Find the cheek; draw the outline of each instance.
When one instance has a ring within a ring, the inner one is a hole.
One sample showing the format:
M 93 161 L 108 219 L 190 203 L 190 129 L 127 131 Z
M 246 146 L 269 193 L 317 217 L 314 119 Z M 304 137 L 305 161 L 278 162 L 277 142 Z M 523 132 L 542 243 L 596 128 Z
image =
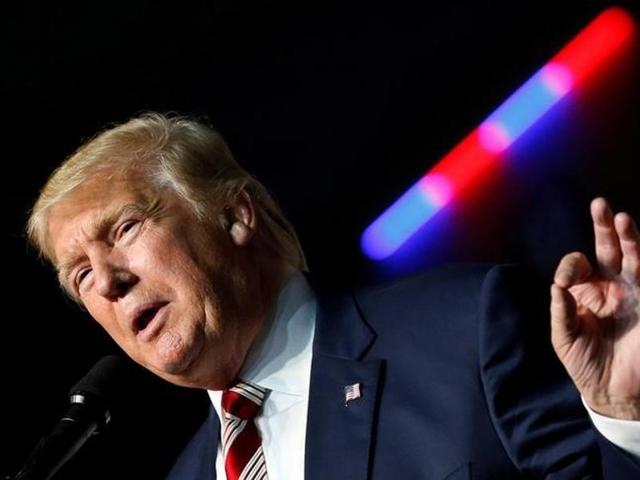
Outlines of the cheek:
M 160 245 L 147 244 L 135 246 L 137 247 L 130 250 L 128 269 L 132 273 L 137 277 L 139 284 L 137 288 L 143 292 L 154 294 L 163 294 L 168 289 L 173 290 L 184 266 L 184 259 L 174 250 L 159 248 Z
M 129 266 L 132 271 L 139 272 L 140 276 L 154 275 L 161 278 L 172 277 L 180 277 L 187 278 L 196 276 L 202 253 L 208 251 L 204 249 L 199 250 L 200 254 L 179 236 L 163 231 L 149 231 L 129 250 Z
M 93 318 L 120 346 L 124 347 L 127 336 L 124 330 L 125 327 L 119 323 L 118 318 L 113 305 L 100 299 L 84 302 L 88 312 Z
M 227 293 L 230 274 L 223 267 L 227 264 L 217 257 L 220 252 L 213 242 L 195 235 L 190 236 L 181 231 L 175 232 L 155 231 L 145 234 L 144 242 L 138 242 L 130 252 L 130 268 L 139 278 L 141 288 L 157 294 L 163 294 L 178 301 L 185 314 L 185 318 L 202 317 L 211 318 L 210 314 L 221 311 L 220 298 L 228 297 Z

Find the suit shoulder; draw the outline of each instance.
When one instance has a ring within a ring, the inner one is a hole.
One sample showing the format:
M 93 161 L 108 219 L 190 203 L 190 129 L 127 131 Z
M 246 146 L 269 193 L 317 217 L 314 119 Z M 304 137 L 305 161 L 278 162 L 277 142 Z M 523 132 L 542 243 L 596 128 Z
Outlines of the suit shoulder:
M 432 269 L 422 273 L 380 285 L 364 288 L 356 292 L 354 298 L 362 314 L 373 327 L 382 328 L 391 326 L 401 320 L 403 325 L 407 326 L 411 325 L 415 333 L 422 331 L 430 336 L 435 332 L 451 332 L 454 336 L 471 328 L 474 332 L 477 322 L 483 317 L 482 312 L 496 305 L 506 308 L 510 306 L 517 310 L 528 304 L 539 303 L 533 299 L 543 298 L 543 295 L 533 295 L 533 291 L 542 292 L 539 288 L 531 288 L 532 283 L 538 284 L 529 270 L 520 266 L 512 265 L 480 264 L 482 265 L 451 265 Z
M 375 305 L 383 302 L 406 301 L 412 298 L 430 299 L 434 296 L 442 300 L 446 300 L 446 291 L 452 292 L 458 300 L 462 291 L 470 293 L 478 291 L 489 272 L 496 268 L 505 268 L 505 266 L 499 266 L 491 264 L 476 264 L 474 265 L 448 265 L 430 269 L 420 273 L 375 285 L 370 285 L 356 290 L 355 297 L 360 305 Z
M 404 298 L 415 295 L 422 296 L 434 293 L 440 296 L 444 292 L 448 290 L 455 292 L 458 299 L 460 291 L 469 292 L 480 291 L 484 286 L 498 284 L 503 288 L 511 289 L 507 287 L 517 288 L 523 284 L 532 285 L 542 285 L 542 279 L 530 269 L 522 265 L 510 264 L 477 264 L 457 265 L 453 264 L 437 267 L 409 276 L 382 283 L 365 286 L 355 290 L 355 296 L 360 302 L 365 303 L 391 299 L 395 297 Z

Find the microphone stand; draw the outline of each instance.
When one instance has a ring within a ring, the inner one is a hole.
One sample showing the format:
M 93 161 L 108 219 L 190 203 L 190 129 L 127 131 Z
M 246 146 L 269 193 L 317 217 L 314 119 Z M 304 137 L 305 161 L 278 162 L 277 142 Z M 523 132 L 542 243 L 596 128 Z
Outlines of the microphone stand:
M 89 394 L 77 393 L 71 396 L 71 404 L 65 415 L 50 434 L 41 438 L 22 468 L 11 480 L 49 480 L 67 461 L 73 457 L 92 435 L 98 433 L 110 420 L 110 412 L 103 408 L 102 402 L 97 401 Z

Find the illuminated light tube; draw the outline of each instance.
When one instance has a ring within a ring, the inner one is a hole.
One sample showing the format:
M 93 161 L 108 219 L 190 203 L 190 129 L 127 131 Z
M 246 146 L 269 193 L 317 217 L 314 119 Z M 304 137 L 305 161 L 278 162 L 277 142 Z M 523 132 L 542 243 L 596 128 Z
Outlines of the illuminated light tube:
M 528 80 L 414 185 L 377 218 L 363 233 L 361 239 L 361 248 L 370 259 L 381 260 L 387 258 L 396 251 L 433 216 L 467 186 L 479 180 L 495 160 L 566 95 L 596 71 L 597 67 L 627 44 L 635 31 L 633 17 L 622 8 L 612 7 L 601 13 L 557 54 Z
M 362 237 L 362 248 L 371 258 L 380 259 L 387 257 L 392 253 L 414 233 L 417 225 L 422 225 L 442 207 L 449 202 L 452 194 L 451 186 L 444 176 L 437 174 L 427 174 L 415 184 L 372 224 Z
M 565 95 L 573 86 L 573 75 L 566 67 L 555 63 L 550 63 L 537 72 L 479 126 L 480 140 L 484 148 L 497 153 L 501 153 L 505 150 L 526 131 Z

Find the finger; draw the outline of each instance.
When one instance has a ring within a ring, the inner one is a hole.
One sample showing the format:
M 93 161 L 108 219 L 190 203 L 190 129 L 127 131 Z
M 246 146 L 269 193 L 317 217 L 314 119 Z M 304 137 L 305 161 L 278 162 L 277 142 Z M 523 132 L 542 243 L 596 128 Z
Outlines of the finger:
M 591 204 L 591 212 L 594 228 L 596 257 L 603 274 L 610 276 L 616 275 L 620 272 L 622 255 L 619 239 L 614 224 L 613 214 L 607 202 L 604 198 L 595 198 Z
M 587 280 L 591 277 L 593 270 L 589 261 L 585 255 L 580 252 L 573 252 L 564 256 L 559 263 L 554 276 L 554 283 L 564 289 L 583 282 Z
M 624 278 L 636 282 L 640 282 L 640 234 L 634 221 L 627 213 L 618 213 L 614 219 L 615 227 L 619 238 L 622 254 L 622 262 L 621 273 Z
M 554 348 L 562 360 L 564 352 L 573 344 L 578 327 L 577 310 L 576 302 L 570 292 L 562 288 L 555 284 L 551 285 L 551 302 L 550 306 L 551 320 L 551 338 Z

